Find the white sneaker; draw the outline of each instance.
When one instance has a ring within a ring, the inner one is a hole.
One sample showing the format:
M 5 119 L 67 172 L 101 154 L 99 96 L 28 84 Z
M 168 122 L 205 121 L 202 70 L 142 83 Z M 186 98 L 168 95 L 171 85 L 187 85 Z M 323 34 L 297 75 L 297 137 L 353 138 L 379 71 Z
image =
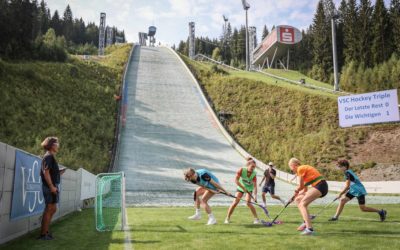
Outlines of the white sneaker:
M 260 224 L 261 223 L 259 219 L 257 218 L 258 219 L 254 219 L 253 224 Z
M 224 224 L 230 224 L 230 222 L 228 218 L 226 218 L 224 222 Z
M 306 236 L 311 236 L 315 234 L 315 232 L 310 230 L 307 228 L 306 228 L 302 231 L 303 232 L 299 234 Z
M 201 214 L 197 214 L 197 213 L 187 218 L 190 220 L 200 220 L 201 218 Z
M 210 217 L 208 220 L 207 224 L 205 225 L 213 225 L 217 223 L 216 219 L 214 217 Z

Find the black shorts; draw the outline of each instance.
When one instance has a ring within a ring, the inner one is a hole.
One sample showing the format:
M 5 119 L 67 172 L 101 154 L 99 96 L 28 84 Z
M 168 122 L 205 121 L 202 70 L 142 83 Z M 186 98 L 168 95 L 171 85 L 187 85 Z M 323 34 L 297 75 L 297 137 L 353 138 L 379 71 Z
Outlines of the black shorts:
M 267 185 L 263 186 L 262 192 L 264 193 L 268 193 L 268 192 L 272 195 L 276 194 L 275 193 L 275 185 Z
M 358 201 L 358 204 L 361 205 L 365 205 L 365 195 L 360 195 L 362 196 L 356 197 Z M 350 200 L 354 198 L 355 196 L 348 193 L 346 193 L 346 198 L 347 196 Z
M 328 192 L 328 185 L 326 181 L 325 180 L 321 180 L 316 186 L 313 187 L 315 188 L 321 192 L 321 194 L 320 198 L 325 197 Z
M 55 194 L 50 192 L 50 189 L 46 186 L 42 185 L 42 189 L 45 202 L 46 206 L 48 204 L 54 204 L 59 202 L 59 192 L 58 192 Z

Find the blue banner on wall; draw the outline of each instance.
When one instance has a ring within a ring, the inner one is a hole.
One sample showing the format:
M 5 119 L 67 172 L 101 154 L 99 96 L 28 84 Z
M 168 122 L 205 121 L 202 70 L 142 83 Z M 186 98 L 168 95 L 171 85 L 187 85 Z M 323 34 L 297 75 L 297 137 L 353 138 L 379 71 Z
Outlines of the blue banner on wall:
M 45 207 L 45 204 L 42 192 L 42 184 L 40 174 L 42 160 L 38 157 L 30 155 L 16 149 L 15 160 L 15 168 L 14 183 L 10 219 L 14 220 L 35 215 L 42 213 Z

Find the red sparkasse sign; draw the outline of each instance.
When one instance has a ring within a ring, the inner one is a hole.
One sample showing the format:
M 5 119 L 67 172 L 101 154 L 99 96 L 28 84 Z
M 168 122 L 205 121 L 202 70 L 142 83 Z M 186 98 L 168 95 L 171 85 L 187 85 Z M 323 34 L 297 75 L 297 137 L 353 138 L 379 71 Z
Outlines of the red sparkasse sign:
M 294 43 L 295 39 L 294 33 L 294 29 L 290 27 L 279 27 L 280 31 L 280 41 L 284 43 Z

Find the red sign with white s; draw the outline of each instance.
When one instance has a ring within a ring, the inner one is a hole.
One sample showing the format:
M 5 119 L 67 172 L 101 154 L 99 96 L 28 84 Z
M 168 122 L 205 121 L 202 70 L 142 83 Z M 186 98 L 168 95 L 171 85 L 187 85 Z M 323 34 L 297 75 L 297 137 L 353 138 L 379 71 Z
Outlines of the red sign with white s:
M 294 43 L 295 38 L 294 35 L 294 29 L 292 28 L 284 27 L 280 27 L 280 41 L 286 43 Z

